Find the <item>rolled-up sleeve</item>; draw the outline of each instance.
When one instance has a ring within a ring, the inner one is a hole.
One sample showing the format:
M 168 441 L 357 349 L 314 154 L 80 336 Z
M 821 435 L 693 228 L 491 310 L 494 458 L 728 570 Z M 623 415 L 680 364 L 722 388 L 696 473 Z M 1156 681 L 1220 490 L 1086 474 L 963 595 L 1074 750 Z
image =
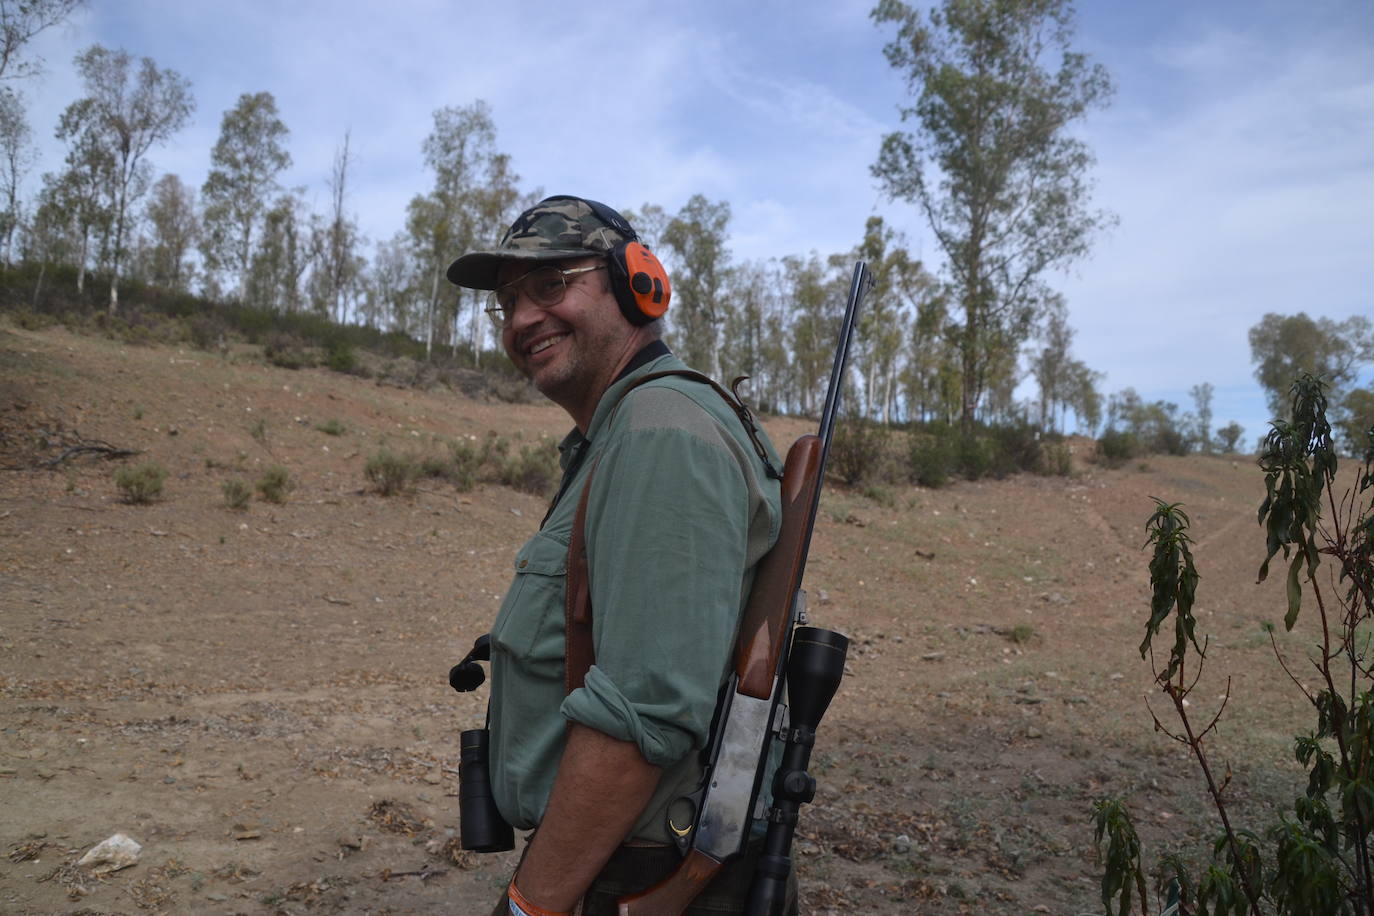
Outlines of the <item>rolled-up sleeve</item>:
M 750 512 L 749 491 L 737 453 L 710 427 L 655 426 L 652 420 L 635 422 L 606 449 L 597 465 L 588 504 L 588 558 L 596 662 L 582 686 L 563 699 L 562 716 L 622 740 L 633 741 L 650 763 L 667 767 L 706 743 L 719 688 L 728 667 L 742 603 Z M 664 392 L 662 398 L 687 400 L 677 392 Z

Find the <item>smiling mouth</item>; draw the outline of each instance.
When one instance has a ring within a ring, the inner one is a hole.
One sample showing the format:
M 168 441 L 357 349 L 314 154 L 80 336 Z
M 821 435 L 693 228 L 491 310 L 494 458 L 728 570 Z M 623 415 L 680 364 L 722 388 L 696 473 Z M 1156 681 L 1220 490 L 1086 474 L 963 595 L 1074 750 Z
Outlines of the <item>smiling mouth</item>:
M 529 348 L 527 352 L 532 356 L 537 354 L 566 338 L 568 334 L 559 334 L 559 335 L 543 340 Z

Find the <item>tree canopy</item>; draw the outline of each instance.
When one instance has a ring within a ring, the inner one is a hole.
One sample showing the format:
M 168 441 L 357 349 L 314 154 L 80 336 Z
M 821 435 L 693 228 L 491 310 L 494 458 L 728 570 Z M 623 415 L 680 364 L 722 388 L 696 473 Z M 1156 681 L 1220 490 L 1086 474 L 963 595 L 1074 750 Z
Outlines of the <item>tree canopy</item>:
M 1091 238 L 1110 218 L 1089 208 L 1091 151 L 1071 130 L 1074 123 L 1109 99 L 1113 88 L 1106 70 L 1072 49 L 1072 6 L 1065 0 L 946 0 L 926 15 L 899 0 L 880 0 L 871 15 L 878 24 L 896 26 L 897 34 L 884 48 L 890 65 L 905 75 L 912 102 L 901 109 L 901 118 L 915 129 L 889 133 L 871 170 L 888 196 L 917 204 L 945 255 L 951 302 L 958 311 L 957 343 L 961 358 L 962 422 L 971 425 L 985 393 L 1006 367 L 1006 354 L 1027 338 L 1051 297 L 1042 275 L 1086 255 Z

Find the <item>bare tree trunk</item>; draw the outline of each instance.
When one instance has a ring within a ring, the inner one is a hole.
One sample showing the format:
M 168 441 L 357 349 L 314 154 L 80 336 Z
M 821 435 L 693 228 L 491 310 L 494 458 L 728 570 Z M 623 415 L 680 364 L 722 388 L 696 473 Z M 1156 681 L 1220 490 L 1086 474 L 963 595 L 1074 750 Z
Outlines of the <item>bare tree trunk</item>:
M 431 294 L 429 298 L 426 333 L 426 362 L 431 361 L 436 307 L 437 305 L 439 275 L 437 265 L 432 273 Z
M 82 230 L 81 249 L 78 267 L 77 286 L 77 290 L 79 297 L 84 291 L 84 282 L 86 270 L 86 266 L 89 255 L 89 227 Z

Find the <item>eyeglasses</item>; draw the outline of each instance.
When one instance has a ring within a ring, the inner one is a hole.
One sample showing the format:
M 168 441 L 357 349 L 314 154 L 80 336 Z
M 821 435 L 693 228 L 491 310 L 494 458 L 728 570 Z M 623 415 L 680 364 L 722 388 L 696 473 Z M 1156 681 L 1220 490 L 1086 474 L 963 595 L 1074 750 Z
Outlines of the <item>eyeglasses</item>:
M 552 266 L 539 267 L 491 291 L 485 311 L 492 323 L 499 331 L 508 326 L 515 313 L 516 306 L 521 293 L 533 304 L 542 309 L 548 309 L 560 303 L 565 296 L 569 277 L 607 268 L 605 263 L 575 268 L 563 269 Z

